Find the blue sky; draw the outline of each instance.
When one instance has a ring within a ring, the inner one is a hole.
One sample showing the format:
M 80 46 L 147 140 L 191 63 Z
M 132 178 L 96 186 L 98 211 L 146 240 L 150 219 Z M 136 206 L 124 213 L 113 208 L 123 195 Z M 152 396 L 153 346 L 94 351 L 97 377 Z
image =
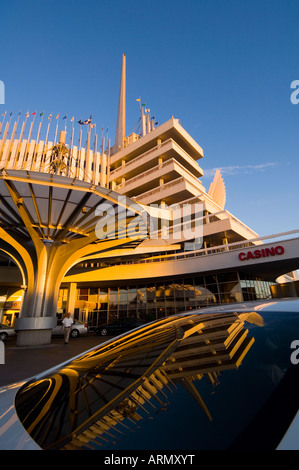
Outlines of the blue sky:
M 299 172 L 299 106 L 291 103 L 291 81 L 299 79 L 298 45 L 299 41 L 299 2 L 295 0 L 126 0 L 83 0 L 15 0 L 1 5 L 0 52 L 0 78 L 5 84 L 5 104 L 0 105 L 1 114 L 6 110 L 16 116 L 21 109 L 21 118 L 27 111 L 55 115 L 60 114 L 60 124 L 62 129 L 64 115 L 75 116 L 75 120 L 88 118 L 91 114 L 99 132 L 102 127 L 114 139 L 122 53 L 127 56 L 127 134 L 132 131 L 139 117 L 139 106 L 135 99 L 140 97 L 160 124 L 172 116 L 180 118 L 183 126 L 203 148 L 205 157 L 198 163 L 206 172 L 203 182 L 207 190 L 216 168 L 221 168 L 227 189 L 227 209 L 262 236 L 298 228 Z M 55 119 L 50 132 L 55 133 Z M 80 134 L 77 124 L 75 138 Z M 44 119 L 43 133 L 48 120 Z

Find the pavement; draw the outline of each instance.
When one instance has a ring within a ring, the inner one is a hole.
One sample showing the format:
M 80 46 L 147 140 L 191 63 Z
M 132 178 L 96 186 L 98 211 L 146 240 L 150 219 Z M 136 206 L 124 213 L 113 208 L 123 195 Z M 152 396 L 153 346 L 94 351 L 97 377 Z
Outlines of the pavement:
M 50 345 L 34 347 L 22 347 L 16 346 L 16 336 L 12 337 L 8 337 L 4 344 L 5 346 L 5 363 L 0 365 L 0 387 L 28 379 L 66 361 L 108 340 L 111 337 L 102 337 L 92 333 L 88 333 L 75 338 L 70 338 L 69 343 L 64 345 L 64 337 L 53 337 Z

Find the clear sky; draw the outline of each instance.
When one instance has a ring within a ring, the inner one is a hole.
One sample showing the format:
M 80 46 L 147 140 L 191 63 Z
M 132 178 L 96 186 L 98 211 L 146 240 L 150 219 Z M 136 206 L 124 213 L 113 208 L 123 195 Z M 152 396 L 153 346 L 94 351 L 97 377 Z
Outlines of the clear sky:
M 0 112 L 14 113 L 13 118 L 21 109 L 21 121 L 26 112 L 44 113 L 43 132 L 46 128 L 48 114 L 59 115 L 61 130 L 64 126 L 63 116 L 75 117 L 75 121 L 87 119 L 91 115 L 99 133 L 102 128 L 114 142 L 122 53 L 127 55 L 127 134 L 131 133 L 139 117 L 138 96 L 151 110 L 151 114 L 161 124 L 173 116 L 181 119 L 181 124 L 204 149 L 204 158 L 198 162 L 205 171 L 203 182 L 207 191 L 216 168 L 221 168 L 227 190 L 227 209 L 262 236 L 299 228 L 298 217 L 299 183 L 299 105 L 291 104 L 291 82 L 299 79 L 299 0 L 80 0 L 15 0 L 0 3 L 0 79 L 5 83 L 5 104 L 0 104 Z M 55 131 L 55 118 L 51 126 L 52 139 Z M 74 128 L 78 140 L 79 124 Z M 39 121 L 36 117 L 35 129 Z

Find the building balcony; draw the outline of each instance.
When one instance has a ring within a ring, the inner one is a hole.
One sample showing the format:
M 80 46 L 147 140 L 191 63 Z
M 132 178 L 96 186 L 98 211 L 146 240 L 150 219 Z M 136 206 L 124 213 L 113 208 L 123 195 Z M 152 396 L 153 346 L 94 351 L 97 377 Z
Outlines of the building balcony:
M 203 150 L 197 143 L 184 129 L 180 124 L 178 119 L 171 117 L 168 121 L 164 123 L 126 147 L 123 148 L 112 155 L 110 160 L 111 168 L 117 167 L 123 159 L 127 160 L 131 160 L 148 151 L 157 145 L 158 140 L 162 143 L 169 139 L 173 139 L 193 160 L 197 161 L 203 157 Z
M 137 175 L 134 177 L 122 183 L 115 187 L 116 191 L 129 197 L 136 196 L 152 189 L 160 185 L 162 179 L 164 185 L 176 179 L 181 176 L 187 179 L 197 186 L 198 182 L 197 178 L 173 158 L 154 167 L 147 171 Z
M 194 179 L 194 181 L 190 181 L 185 177 L 180 177 L 178 178 L 139 195 L 133 198 L 138 202 L 148 205 L 154 203 L 159 204 L 162 200 L 168 205 L 179 203 L 188 199 L 193 196 L 198 196 L 202 195 L 205 191 L 200 181 Z
M 203 171 L 192 157 L 187 153 L 172 139 L 168 139 L 168 140 L 157 145 L 148 151 L 138 156 L 131 160 L 126 157 L 126 163 L 122 163 L 122 165 L 110 171 L 110 182 L 113 181 L 120 183 L 122 178 L 130 179 L 136 176 L 142 172 L 144 172 L 150 169 L 155 165 L 159 158 L 163 158 L 163 162 L 173 158 L 181 164 L 196 177 L 200 177 L 203 176 Z

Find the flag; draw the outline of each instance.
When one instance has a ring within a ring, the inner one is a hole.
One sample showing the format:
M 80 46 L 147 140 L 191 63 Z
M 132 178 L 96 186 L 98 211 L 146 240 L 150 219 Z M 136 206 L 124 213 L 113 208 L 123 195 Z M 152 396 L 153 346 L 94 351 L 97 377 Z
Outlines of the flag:
M 29 111 L 27 111 L 26 116 L 27 117 L 29 117 Z
M 42 113 L 44 112 L 40 113 L 40 117 L 43 116 L 44 113 Z
M 96 124 L 92 124 L 91 127 L 92 128 L 96 127 Z
M 33 112 L 32 115 L 35 115 L 36 113 L 37 112 Z
M 51 119 L 52 117 L 52 112 L 48 117 L 48 119 Z
M 70 120 L 72 123 L 74 121 L 74 117 L 73 116 Z
M 59 113 L 56 117 L 57 120 L 59 117 Z
M 5 117 L 7 113 L 7 111 L 6 111 L 1 115 Z
M 150 112 L 150 109 L 145 109 L 145 112 Z
M 139 98 L 135 100 L 138 101 L 140 102 L 141 99 Z
M 67 117 L 67 116 L 66 114 L 63 118 L 64 121 Z

